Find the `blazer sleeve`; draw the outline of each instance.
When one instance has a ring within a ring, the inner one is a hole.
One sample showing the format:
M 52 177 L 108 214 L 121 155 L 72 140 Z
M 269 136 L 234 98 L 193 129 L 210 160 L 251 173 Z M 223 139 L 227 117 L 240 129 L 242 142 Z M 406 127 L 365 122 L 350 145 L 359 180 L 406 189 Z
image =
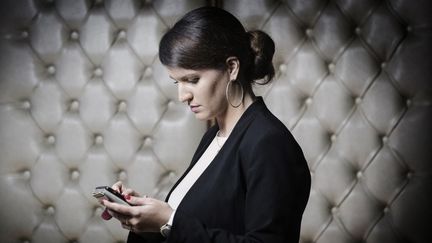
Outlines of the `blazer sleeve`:
M 156 232 L 151 232 L 143 233 L 139 235 L 135 233 L 130 231 L 128 235 L 127 242 L 128 243 L 160 243 L 164 242 L 165 239 L 160 233 Z
M 240 156 L 247 190 L 245 205 L 245 233 L 241 235 L 235 235 L 224 229 L 209 228 L 197 219 L 189 216 L 180 211 L 176 212 L 170 237 L 167 242 L 172 243 L 190 243 L 194 242 L 207 243 L 234 243 L 238 242 L 247 243 L 297 243 L 299 239 L 301 218 L 309 196 L 310 184 L 310 174 L 301 149 L 289 133 L 278 132 L 268 132 L 259 138 L 255 138 L 245 146 L 240 146 Z

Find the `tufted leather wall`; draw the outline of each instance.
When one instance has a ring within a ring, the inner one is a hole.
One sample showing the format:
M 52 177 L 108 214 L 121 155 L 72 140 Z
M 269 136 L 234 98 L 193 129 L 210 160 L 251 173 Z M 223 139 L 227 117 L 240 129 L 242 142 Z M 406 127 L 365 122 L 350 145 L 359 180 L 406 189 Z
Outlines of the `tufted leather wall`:
M 302 225 L 301 242 L 390 242 L 432 242 L 431 204 L 432 188 L 432 82 L 432 2 L 395 0 L 387 1 L 317 0 L 257 1 L 252 5 L 245 1 L 226 1 L 225 7 L 240 17 L 249 28 L 263 28 L 275 39 L 277 48 L 275 63 L 279 70 L 277 80 L 271 87 L 262 90 L 265 99 L 277 116 L 282 119 L 302 145 L 311 170 L 313 182 L 311 194 Z
M 210 3 L 206 1 L 132 0 L 9 0 L 0 2 L 0 219 L 0 242 L 124 242 L 127 232 L 121 229 L 118 223 L 100 220 L 101 208 L 90 195 L 95 185 L 111 184 L 120 178 L 143 193 L 162 198 L 189 162 L 200 137 L 206 128 L 206 124 L 195 120 L 186 107 L 177 101 L 175 89 L 157 58 L 157 45 L 162 33 L 188 10 Z M 291 130 L 302 146 L 311 169 L 313 182 L 311 196 L 304 217 L 300 242 L 430 242 L 432 229 L 432 131 L 430 123 L 432 116 L 432 3 L 427 0 L 389 0 L 383 1 L 325 0 L 239 1 L 210 1 L 237 15 L 248 29 L 261 28 L 273 37 L 278 48 L 274 61 L 277 71 L 277 78 L 269 87 L 256 87 L 271 109 Z

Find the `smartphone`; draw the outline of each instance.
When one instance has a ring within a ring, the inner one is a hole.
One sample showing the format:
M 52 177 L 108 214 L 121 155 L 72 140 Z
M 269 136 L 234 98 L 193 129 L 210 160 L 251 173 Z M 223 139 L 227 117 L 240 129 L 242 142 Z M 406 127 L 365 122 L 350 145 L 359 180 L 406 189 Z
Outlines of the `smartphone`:
M 125 199 L 124 196 L 119 193 L 110 187 L 108 186 L 100 186 L 96 187 L 93 193 L 93 196 L 98 199 L 104 197 L 108 200 L 112 202 L 120 203 L 121 204 L 131 206 Z

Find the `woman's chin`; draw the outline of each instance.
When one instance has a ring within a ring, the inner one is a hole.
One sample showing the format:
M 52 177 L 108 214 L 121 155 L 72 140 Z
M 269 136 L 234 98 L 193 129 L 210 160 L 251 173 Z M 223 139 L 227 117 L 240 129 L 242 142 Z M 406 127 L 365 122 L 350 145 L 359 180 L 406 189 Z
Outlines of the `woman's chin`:
M 212 119 L 215 117 L 212 117 L 205 113 L 199 112 L 197 113 L 195 113 L 195 118 L 201 121 L 207 121 Z

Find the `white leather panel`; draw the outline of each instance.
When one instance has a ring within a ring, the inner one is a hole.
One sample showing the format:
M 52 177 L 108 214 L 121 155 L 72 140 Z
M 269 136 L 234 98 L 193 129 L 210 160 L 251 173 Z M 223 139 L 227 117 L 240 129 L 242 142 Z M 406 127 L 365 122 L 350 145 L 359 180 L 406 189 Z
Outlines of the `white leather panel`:
M 188 10 L 207 4 L 216 4 L 232 12 L 250 29 L 260 28 L 268 32 L 276 42 L 275 66 L 276 78 L 270 85 L 256 88 L 274 113 L 287 125 L 301 145 L 311 169 L 312 189 L 303 220 L 300 242 L 335 243 L 369 242 L 374 243 L 430 242 L 432 193 L 432 125 L 432 87 L 430 83 L 432 75 L 432 4 L 426 0 L 411 1 L 301 0 L 178 1 L 162 0 L 8 0 L 0 2 L 0 194 L 1 242 L 125 242 L 127 232 L 116 221 L 104 221 L 99 217 L 103 210 L 90 194 L 96 185 L 109 185 L 121 179 L 142 193 L 162 199 L 186 167 L 207 124 L 196 120 L 186 106 L 177 102 L 177 89 L 157 58 L 158 42 L 163 33 Z

